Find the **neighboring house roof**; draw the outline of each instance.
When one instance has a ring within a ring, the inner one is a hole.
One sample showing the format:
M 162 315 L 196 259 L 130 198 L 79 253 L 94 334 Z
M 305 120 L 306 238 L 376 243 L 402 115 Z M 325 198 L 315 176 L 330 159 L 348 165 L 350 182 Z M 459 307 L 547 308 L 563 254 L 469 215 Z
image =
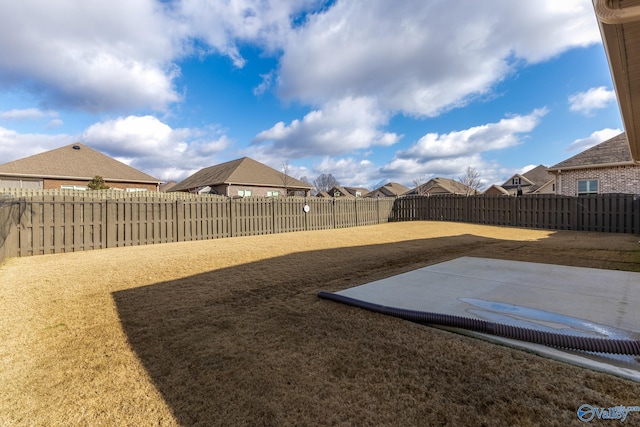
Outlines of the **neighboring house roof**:
M 502 186 L 508 193 L 508 190 L 517 189 L 519 186 L 525 193 L 534 193 L 540 188 L 544 186 L 554 179 L 553 175 L 549 174 L 547 166 L 540 165 L 522 174 L 515 174 L 502 184 Z M 514 178 L 520 178 L 520 184 L 514 184 Z
M 374 190 L 373 190 L 365 195 L 367 197 L 375 197 L 381 195 L 385 197 L 396 197 L 401 195 L 409 191 L 409 188 L 401 184 L 393 182 L 390 182 Z
M 353 198 L 356 196 L 355 195 L 348 191 L 345 187 L 339 186 L 335 186 L 326 192 L 328 193 L 330 197 L 340 197 Z
M 625 132 L 614 137 L 590 148 L 580 153 L 549 168 L 549 171 L 555 172 L 562 170 L 605 167 L 627 165 L 634 164 L 630 154 Z
M 312 186 L 247 157 L 234 160 L 202 169 L 175 185 L 170 191 L 183 191 L 207 186 L 226 185 L 241 185 L 263 187 L 273 187 L 282 188 L 286 185 L 289 189 L 299 189 L 310 190 Z
M 347 197 L 349 198 L 362 197 L 370 192 L 368 189 L 359 187 L 353 187 L 333 186 L 327 193 L 331 197 Z M 359 191 L 360 195 L 357 195 Z M 339 196 L 336 195 L 339 193 Z
M 160 185 L 159 190 L 161 192 L 167 192 L 171 190 L 177 183 L 174 181 L 170 181 Z
M 507 195 L 512 195 L 508 191 L 501 186 L 496 184 L 495 184 L 491 186 L 486 190 L 485 190 L 483 194 L 488 194 Z
M 105 181 L 147 183 L 159 184 L 160 180 L 80 143 L 75 143 L 66 146 L 20 159 L 0 165 L 0 175 L 5 176 L 59 179 L 90 180 L 97 175 L 102 177 Z
M 405 193 L 405 195 L 417 195 L 430 193 L 434 190 L 440 189 L 442 193 L 459 194 L 475 194 L 476 191 L 465 185 L 460 182 L 447 178 L 436 177 L 423 184 L 416 187 Z
M 360 197 L 364 196 L 369 193 L 369 189 L 362 187 L 342 187 L 351 194 L 356 197 Z M 360 195 L 359 196 L 356 194 L 360 193 Z
M 325 191 L 321 191 L 316 194 L 316 197 L 330 198 L 333 197 L 329 193 Z

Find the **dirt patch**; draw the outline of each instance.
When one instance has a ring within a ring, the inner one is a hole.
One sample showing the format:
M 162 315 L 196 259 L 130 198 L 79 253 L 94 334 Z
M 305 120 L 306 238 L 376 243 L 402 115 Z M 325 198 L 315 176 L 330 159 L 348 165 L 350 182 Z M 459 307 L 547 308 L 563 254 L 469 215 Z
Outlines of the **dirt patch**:
M 530 230 L 438 222 L 405 222 L 366 227 L 126 248 L 6 260 L 0 270 L 0 425 L 546 425 L 583 425 L 575 413 L 583 402 L 599 406 L 640 405 L 640 384 L 433 328 L 421 326 L 318 299 L 318 290 L 336 291 L 464 255 L 634 271 L 640 271 L 639 236 Z M 640 422 L 640 414 L 630 413 L 628 422 Z

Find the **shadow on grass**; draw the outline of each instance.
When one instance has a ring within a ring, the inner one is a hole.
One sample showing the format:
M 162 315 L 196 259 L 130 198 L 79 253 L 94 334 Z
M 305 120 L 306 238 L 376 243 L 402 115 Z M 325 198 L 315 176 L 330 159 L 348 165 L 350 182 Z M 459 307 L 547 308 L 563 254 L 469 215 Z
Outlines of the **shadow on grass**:
M 558 386 L 557 397 L 545 396 L 545 410 L 528 411 L 531 381 L 540 381 L 539 361 L 532 356 L 448 333 L 317 299 L 318 290 L 336 291 L 464 255 L 508 258 L 520 256 L 529 260 L 531 251 L 536 252 L 537 242 L 500 241 L 469 235 L 377 245 L 304 252 L 209 272 L 181 279 L 113 293 L 124 331 L 131 345 L 180 425 L 367 425 L 494 424 L 498 415 L 511 426 L 540 417 L 570 416 L 565 400 L 571 391 Z M 548 376 L 552 382 L 561 370 L 577 369 L 560 364 Z

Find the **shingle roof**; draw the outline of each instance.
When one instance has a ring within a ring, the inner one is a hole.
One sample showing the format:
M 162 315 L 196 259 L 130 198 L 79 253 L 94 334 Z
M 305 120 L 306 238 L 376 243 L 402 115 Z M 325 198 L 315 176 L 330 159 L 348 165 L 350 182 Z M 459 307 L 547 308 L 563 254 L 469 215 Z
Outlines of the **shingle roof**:
M 548 173 L 548 169 L 545 165 L 540 165 L 521 175 L 538 187 L 548 182 L 554 177 Z
M 362 197 L 363 196 L 370 192 L 369 191 L 367 188 L 361 187 L 342 187 L 351 194 L 355 196 L 359 191 Z
M 431 189 L 435 187 L 439 187 L 450 193 L 455 194 L 462 194 L 468 192 L 474 192 L 471 188 L 457 181 L 447 178 L 437 177 L 431 179 L 427 182 L 416 187 L 405 193 L 406 195 L 410 195 L 421 194 L 427 192 Z
M 237 184 L 241 185 L 282 187 L 286 179 L 288 188 L 311 189 L 311 186 L 299 180 L 289 177 L 285 179 L 285 174 L 261 163 L 247 157 L 234 160 L 202 169 L 180 182 L 170 189 L 170 191 L 181 191 L 208 186 Z
M 548 173 L 548 169 L 545 165 L 540 165 L 523 174 L 515 174 L 502 184 L 503 189 L 512 189 L 520 187 L 527 193 L 532 193 L 545 184 L 554 179 L 552 175 Z M 513 178 L 520 177 L 521 178 L 521 184 L 513 184 Z
M 401 184 L 393 182 L 390 182 L 376 189 L 375 189 L 368 193 L 365 197 L 373 197 L 378 191 L 388 197 L 394 197 L 399 196 L 403 194 L 410 189 Z
M 353 194 L 346 188 L 338 185 L 331 188 L 328 192 L 329 195 L 333 197 L 355 198 L 355 195 Z
M 0 175 L 46 178 L 57 178 L 90 179 L 98 175 L 108 181 L 138 182 L 158 184 L 159 180 L 149 175 L 108 156 L 80 143 L 75 143 L 63 147 L 20 159 L 0 165 Z
M 582 152 L 549 168 L 549 170 L 554 170 L 571 168 L 590 167 L 596 167 L 602 165 L 608 165 L 622 163 L 632 163 L 632 160 L 625 132 L 614 137 Z

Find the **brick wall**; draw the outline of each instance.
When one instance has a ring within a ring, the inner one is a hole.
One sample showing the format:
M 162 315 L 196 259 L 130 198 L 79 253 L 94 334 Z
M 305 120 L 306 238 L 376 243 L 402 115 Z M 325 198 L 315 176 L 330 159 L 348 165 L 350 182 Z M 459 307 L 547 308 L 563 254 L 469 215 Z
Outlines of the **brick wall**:
M 88 186 L 89 180 L 64 180 L 48 179 L 44 179 L 44 189 L 60 189 L 64 185 Z M 157 186 L 152 184 L 117 182 L 112 182 L 106 181 L 105 184 L 111 188 L 116 189 L 120 189 L 125 190 L 128 188 L 143 188 L 149 191 L 157 191 Z
M 598 191 L 600 194 L 611 193 L 640 194 L 640 165 L 623 166 L 606 168 L 598 168 L 562 171 L 559 176 L 558 189 L 558 194 L 563 195 L 573 196 L 577 195 L 577 190 L 578 180 L 589 179 L 593 179 L 598 180 Z

